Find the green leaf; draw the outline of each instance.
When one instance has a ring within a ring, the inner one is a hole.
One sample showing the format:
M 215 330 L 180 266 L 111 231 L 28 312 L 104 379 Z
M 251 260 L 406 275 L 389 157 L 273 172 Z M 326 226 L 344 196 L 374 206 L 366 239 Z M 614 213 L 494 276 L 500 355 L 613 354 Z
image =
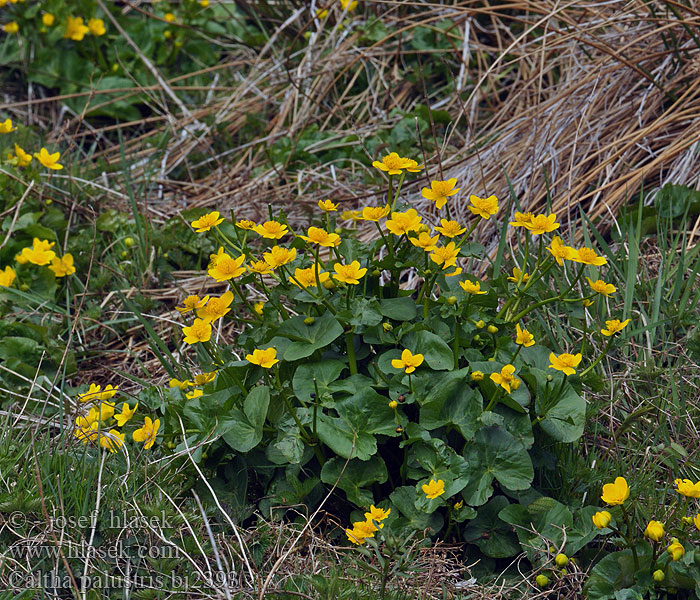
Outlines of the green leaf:
M 416 398 L 421 406 L 419 420 L 420 425 L 426 429 L 431 430 L 448 425 L 454 425 L 466 440 L 471 440 L 480 426 L 479 418 L 483 409 L 483 401 L 480 393 L 472 387 L 468 368 L 446 373 L 429 373 L 416 378 L 414 390 Z
M 478 510 L 477 516 L 465 527 L 463 536 L 466 541 L 476 544 L 485 555 L 494 558 L 504 558 L 512 556 L 521 551 L 520 545 L 510 526 L 498 516 L 510 504 L 505 496 L 496 496 Z
M 410 297 L 401 297 L 397 298 L 389 298 L 380 300 L 380 310 L 381 314 L 388 318 L 398 321 L 409 321 L 414 319 L 417 313 L 415 301 Z
M 411 529 L 421 531 L 431 529 L 435 532 L 439 531 L 443 525 L 443 517 L 438 511 L 431 514 L 427 514 L 417 509 L 416 500 L 420 499 L 414 487 L 408 486 L 397 487 L 391 494 L 390 499 L 392 506 L 397 508 L 398 510 L 408 523 Z M 425 494 L 421 494 L 424 498 Z
M 303 324 L 305 317 L 297 316 L 283 322 L 278 329 L 277 334 L 293 341 L 285 350 L 283 357 L 286 362 L 308 357 L 316 351 L 330 344 L 344 332 L 342 327 L 329 311 L 322 316 L 316 319 L 312 325 Z
M 435 370 L 445 370 L 452 369 L 454 364 L 454 359 L 452 351 L 446 342 L 439 336 L 429 331 L 423 330 L 409 335 L 406 344 L 409 349 L 415 354 L 419 353 L 424 355 L 425 361 L 429 367 Z
M 257 386 L 250 391 L 243 404 L 243 410 L 236 408 L 221 419 L 221 425 L 224 430 L 222 437 L 233 449 L 242 452 L 248 452 L 257 446 L 262 439 L 262 431 L 270 400 L 269 390 L 268 386 Z
M 630 548 L 621 551 L 610 553 L 605 556 L 594 566 L 584 587 L 584 596 L 590 600 L 607 600 L 615 597 L 617 591 L 635 587 L 635 572 L 634 559 Z M 652 567 L 652 550 L 650 545 L 645 543 L 635 545 L 639 563 L 639 570 L 649 571 Z
M 586 404 L 584 399 L 566 382 L 562 395 L 554 405 L 545 410 L 541 405 L 541 395 L 537 394 L 536 403 L 538 414 L 544 414 L 545 418 L 539 423 L 540 427 L 556 440 L 567 443 L 576 441 L 583 435 L 585 420 Z
M 303 402 L 307 402 L 311 401 L 311 394 L 315 393 L 316 387 L 318 390 L 319 398 L 326 394 L 332 393 L 328 386 L 337 380 L 341 373 L 346 367 L 345 363 L 335 360 L 324 360 L 319 362 L 307 363 L 303 363 L 296 369 L 293 379 L 293 387 L 296 397 Z M 316 380 L 316 385 L 314 385 L 314 377 Z
M 464 490 L 463 494 L 467 503 L 474 506 L 483 505 L 493 492 L 491 485 L 494 478 L 502 485 L 509 490 L 524 490 L 529 488 L 534 476 L 533 466 L 527 451 L 511 434 L 499 427 L 485 427 L 477 432 L 472 443 L 467 445 L 465 452 L 465 457 L 473 472 L 473 478 Z
M 345 492 L 348 500 L 360 508 L 367 508 L 374 503 L 373 495 L 367 487 L 374 483 L 382 484 L 387 481 L 388 473 L 384 461 L 377 455 L 366 461 L 362 461 L 355 459 L 349 461 L 346 467 L 346 460 L 335 457 L 325 463 L 321 471 L 321 479 L 325 484 L 333 485 L 338 481 L 338 487 Z
M 317 432 L 319 439 L 338 455 L 346 459 L 353 457 L 364 461 L 368 460 L 377 453 L 377 446 L 376 439 L 370 434 L 354 427 L 340 418 L 332 418 L 319 410 L 317 417 Z

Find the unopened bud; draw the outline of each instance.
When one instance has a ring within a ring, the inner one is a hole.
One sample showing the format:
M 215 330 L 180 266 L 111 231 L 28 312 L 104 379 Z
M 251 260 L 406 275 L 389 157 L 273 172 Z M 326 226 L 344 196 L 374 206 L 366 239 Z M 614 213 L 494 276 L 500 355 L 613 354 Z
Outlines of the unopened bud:
M 490 334 L 494 334 L 498 332 L 498 328 L 497 327 L 493 325 L 489 325 L 487 328 L 487 330 Z
M 450 296 L 447 300 L 448 304 L 451 305 L 455 305 L 457 302 L 457 297 L 455 296 Z
M 309 326 L 314 324 L 315 320 L 315 318 L 311 316 L 307 316 L 303 321 L 305 325 Z

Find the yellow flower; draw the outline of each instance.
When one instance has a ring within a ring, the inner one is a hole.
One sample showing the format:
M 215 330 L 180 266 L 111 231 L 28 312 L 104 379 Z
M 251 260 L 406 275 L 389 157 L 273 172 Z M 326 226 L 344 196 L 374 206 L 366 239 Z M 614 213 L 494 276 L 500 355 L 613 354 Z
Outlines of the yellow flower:
M 677 541 L 673 541 L 667 548 L 667 552 L 671 557 L 672 561 L 677 561 L 681 559 L 685 553 L 683 545 Z
M 507 393 L 511 393 L 511 388 L 514 390 L 521 385 L 518 378 L 514 377 L 513 374 L 515 371 L 515 365 L 508 364 L 503 366 L 500 373 L 491 373 L 490 378 L 496 385 L 500 385 Z M 517 380 L 518 383 L 514 385 Z
M 178 387 L 181 391 L 194 384 L 190 380 L 185 380 L 181 381 L 175 378 L 169 379 L 169 387 L 172 388 Z
M 467 227 L 462 227 L 457 221 L 451 220 L 441 219 L 441 226 L 435 227 L 436 231 L 441 232 L 445 237 L 453 238 L 465 232 Z
M 148 449 L 152 447 L 155 441 L 160 424 L 160 419 L 153 421 L 147 415 L 144 419 L 144 425 L 139 429 L 133 432 L 132 437 L 135 442 L 144 442 L 144 448 Z
M 296 268 L 294 274 L 292 281 L 297 287 L 317 287 L 316 274 L 318 272 L 318 279 L 322 284 L 329 279 L 330 275 L 328 272 L 320 272 L 320 267 L 317 263 L 315 266 L 304 269 Z
M 186 393 L 185 395 L 187 399 L 193 399 L 199 397 L 203 395 L 203 391 L 199 389 L 195 389 L 190 392 Z
M 265 223 L 253 226 L 253 231 L 254 231 L 264 238 L 271 239 L 280 239 L 288 233 L 288 229 L 286 225 L 275 221 L 266 221 Z
M 391 409 L 396 409 L 397 405 L 398 407 L 398 402 L 394 400 L 393 400 L 389 402 L 388 405 Z
M 579 263 L 597 266 L 601 266 L 607 264 L 607 260 L 603 257 L 596 254 L 595 250 L 585 247 L 583 247 L 577 250 L 573 249 L 572 257 L 569 259 Z
M 471 379 L 474 381 L 481 381 L 483 380 L 485 376 L 483 372 L 478 370 L 477 371 L 473 371 L 471 374 Z
M 182 307 L 175 307 L 176 310 L 182 314 L 189 312 L 202 307 L 206 304 L 209 299 L 208 295 L 201 299 L 200 299 L 198 295 L 189 295 L 184 299 Z
M 296 248 L 288 249 L 278 246 L 273 246 L 269 252 L 264 252 L 263 257 L 264 261 L 273 269 L 289 263 L 295 260 L 297 255 Z
M 563 372 L 567 375 L 571 375 L 576 372 L 575 368 L 579 365 L 582 359 L 582 354 L 578 353 L 574 355 L 567 353 L 563 353 L 557 356 L 552 352 L 549 356 L 550 364 L 548 368 L 553 368 Z
M 244 273 L 246 269 L 242 265 L 246 258 L 244 254 L 235 259 L 221 251 L 208 270 L 208 274 L 218 282 L 226 281 L 238 277 Z
M 13 127 L 12 120 L 8 118 L 4 121 L 0 123 L 0 134 L 6 134 L 16 130 L 16 127 Z
M 426 494 L 426 498 L 433 499 L 445 493 L 444 485 L 444 481 L 440 479 L 436 481 L 432 479 L 428 483 L 421 486 L 422 491 Z
M 651 520 L 648 524 L 643 534 L 648 538 L 656 542 L 657 542 L 663 537 L 664 533 L 664 524 L 658 521 Z
M 254 221 L 246 220 L 238 220 L 240 221 L 236 222 L 236 226 L 242 229 L 247 230 L 252 230 L 256 227 L 256 223 Z
M 693 524 L 695 525 L 696 529 L 700 530 L 700 514 L 697 514 L 692 520 Z
M 609 524 L 611 520 L 611 514 L 607 511 L 597 511 L 592 517 L 593 522 L 596 528 L 601 529 L 606 528 Z
M 594 292 L 605 295 L 607 298 L 611 294 L 616 292 L 615 286 L 607 283 L 600 279 L 594 282 L 590 278 L 586 277 L 588 281 L 589 285 Z
M 686 497 L 696 498 L 700 498 L 700 481 L 694 484 L 691 480 L 687 479 L 675 479 L 674 484 L 678 493 Z
M 619 332 L 627 326 L 632 319 L 627 319 L 622 322 L 616 319 L 612 320 L 605 320 L 606 328 L 601 329 L 601 333 L 609 338 Z
M 361 213 L 360 220 L 363 220 L 377 222 L 388 215 L 390 211 L 389 205 L 382 207 L 364 207 Z
M 402 173 L 404 169 L 410 172 L 417 172 L 424 167 L 418 166 L 416 162 L 411 159 L 401 157 L 395 152 L 391 152 L 391 153 L 383 157 L 381 161 L 373 161 L 372 165 L 377 168 L 385 172 L 389 175 L 397 175 Z
M 330 200 L 331 199 L 326 199 L 318 202 L 318 206 L 322 211 L 329 212 L 333 212 L 337 211 L 337 205 Z
M 630 489 L 624 477 L 617 477 L 613 483 L 608 483 L 603 486 L 601 498 L 605 503 L 612 506 L 617 505 L 621 505 L 629 496 Z
M 332 276 L 337 280 L 348 284 L 355 285 L 359 284 L 359 280 L 366 274 L 368 268 L 360 268 L 360 264 L 359 261 L 353 261 L 348 265 L 342 265 L 337 262 L 334 266 L 335 274 Z
M 61 277 L 73 274 L 77 271 L 74 266 L 74 261 L 73 256 L 69 253 L 67 253 L 61 258 L 54 257 L 51 262 L 49 269 L 54 272 L 56 277 Z
M 354 11 L 356 8 L 358 3 L 357 0 L 339 0 L 341 5 L 341 9 L 350 12 Z
M 99 399 L 104 401 L 110 399 L 116 395 L 118 391 L 118 386 L 113 386 L 109 383 L 99 395 Z
M 522 279 L 521 283 L 524 283 L 528 281 L 530 277 L 528 273 L 522 273 L 521 269 L 517 267 L 513 267 L 512 272 L 514 276 L 506 278 L 510 281 L 517 283 Z
M 467 207 L 473 214 L 478 215 L 487 220 L 498 212 L 498 201 L 495 195 L 492 195 L 485 199 L 480 198 L 471 194 L 470 199 L 471 205 Z
M 582 299 L 581 302 L 584 307 L 588 307 L 592 305 L 593 303 L 593 301 L 589 299 Z
M 209 0 L 199 0 L 199 3 L 202 8 L 206 8 L 209 6 L 210 2 Z
M 55 21 L 55 17 L 53 14 L 49 13 L 44 13 L 42 16 L 42 24 L 47 27 L 48 27 L 53 25 Z
M 100 447 L 107 450 L 112 453 L 116 453 L 124 444 L 125 434 L 120 432 L 116 429 L 111 429 L 106 433 L 103 432 L 100 436 Z
M 370 511 L 363 514 L 367 522 L 375 521 L 380 523 L 390 515 L 391 508 L 386 509 L 378 508 L 373 505 L 370 506 Z M 384 526 L 379 525 L 380 528 Z
M 273 272 L 272 268 L 267 262 L 263 261 L 256 261 L 248 264 L 248 270 L 253 273 L 261 275 L 265 275 Z
M 90 422 L 84 417 L 79 417 L 75 420 L 78 427 L 73 434 L 85 444 L 89 441 L 94 441 L 97 439 L 99 426 L 99 422 Z
M 445 247 L 437 247 L 429 254 L 429 258 L 438 265 L 442 265 L 443 270 L 455 265 L 457 257 L 459 253 L 459 247 L 456 246 L 454 242 L 449 242 Z
M 317 244 L 326 247 L 336 247 L 340 245 L 341 239 L 339 235 L 335 233 L 328 233 L 323 228 L 313 227 L 308 227 L 307 236 L 299 235 L 300 238 L 303 239 L 309 243 Z
M 459 510 L 463 507 L 464 503 L 463 500 L 460 500 L 453 505 L 453 507 L 455 510 Z
M 553 256 L 558 264 L 561 266 L 563 265 L 563 260 L 573 260 L 576 255 L 576 251 L 574 248 L 565 245 L 559 236 L 554 236 L 549 247 L 545 247 Z
M 52 170 L 59 170 L 64 169 L 62 165 L 58 163 L 60 157 L 60 153 L 58 152 L 51 154 L 43 147 L 42 147 L 39 153 L 34 153 L 34 157 L 36 157 L 43 166 Z
M 453 272 L 444 274 L 445 277 L 451 277 L 459 275 L 462 273 L 462 268 L 460 267 L 455 267 L 455 269 Z
M 420 232 L 417 238 L 415 237 L 408 237 L 409 241 L 415 246 L 420 248 L 427 252 L 431 252 L 437 248 L 437 243 L 439 239 L 439 235 L 431 237 L 429 233 L 425 232 Z
M 452 178 L 446 181 L 439 181 L 435 180 L 430 182 L 430 188 L 422 188 L 421 195 L 425 198 L 434 202 L 437 209 L 441 209 L 445 205 L 447 198 L 454 195 L 459 192 L 461 188 L 455 188 L 456 182 L 457 182 L 456 178 Z
M 530 223 L 533 217 L 533 213 L 529 212 L 523 213 L 519 212 L 515 212 L 514 221 L 509 222 L 509 225 L 516 227 L 524 227 Z
M 77 397 L 80 402 L 86 402 L 100 399 L 101 385 L 91 383 L 87 392 L 78 395 Z
M 379 529 L 371 521 L 361 521 L 353 524 L 353 529 L 346 529 L 346 534 L 349 540 L 356 545 L 360 545 L 364 543 L 366 538 L 370 538 L 374 537 L 374 532 Z
M 56 242 L 48 242 L 48 240 L 40 240 L 37 238 L 33 238 L 33 246 L 30 248 L 24 248 L 21 253 L 21 256 L 24 261 L 40 266 L 48 265 L 56 255 L 50 248 L 54 246 Z M 21 260 L 17 261 L 23 264 Z
M 559 228 L 559 224 L 556 220 L 556 215 L 554 213 L 547 215 L 542 214 L 531 217 L 530 221 L 522 225 L 534 235 L 539 235 L 553 231 Z
M 410 209 L 405 212 L 391 212 L 391 219 L 388 219 L 385 223 L 385 227 L 393 234 L 399 236 L 407 233 L 410 231 L 417 231 L 420 226 L 422 219 L 417 213 L 416 209 Z
M 3 25 L 3 29 L 7 34 L 12 35 L 17 34 L 19 31 L 19 26 L 17 22 L 13 21 Z
M 138 403 L 137 402 L 132 410 L 128 403 L 124 401 L 122 408 L 122 412 L 119 414 L 115 414 L 114 417 L 117 422 L 118 426 L 122 427 L 132 418 L 136 411 L 138 407 Z
M 255 349 L 252 354 L 248 354 L 245 358 L 251 363 L 266 368 L 270 368 L 279 361 L 276 357 L 276 350 L 274 347 L 270 347 L 264 350 Z
M 66 29 L 63 36 L 64 38 L 76 41 L 82 41 L 85 35 L 91 30 L 85 25 L 82 17 L 75 17 L 69 16 L 67 22 Z
M 198 318 L 212 323 L 227 314 L 231 310 L 230 306 L 234 298 L 233 292 L 229 290 L 219 297 L 211 297 L 204 306 L 196 309 L 196 314 Z
M 88 27 L 92 35 L 97 36 L 101 36 L 106 33 L 106 29 L 103 20 L 98 18 L 90 18 L 88 21 Z
M 217 371 L 211 371 L 213 372 L 203 373 L 195 375 L 193 385 L 202 386 L 214 380 L 217 374 Z
M 341 218 L 344 220 L 350 220 L 354 221 L 361 220 L 361 211 L 357 210 L 347 210 L 349 211 L 345 211 L 341 214 Z
M 176 18 L 176 17 L 173 13 L 169 12 L 167 13 L 165 13 L 163 18 L 166 22 L 171 23 L 175 22 Z
M 195 229 L 197 233 L 200 233 L 208 231 L 213 227 L 217 226 L 225 220 L 222 216 L 220 219 L 220 214 L 217 210 L 204 215 L 197 219 L 191 222 L 191 226 Z
M 516 323 L 516 343 L 525 347 L 530 347 L 535 344 L 535 340 L 533 335 L 526 329 L 525 330 L 521 329 L 520 325 Z
M 188 344 L 193 344 L 199 342 L 206 342 L 210 340 L 212 332 L 212 327 L 210 322 L 202 319 L 196 318 L 193 325 L 182 328 L 185 335 L 184 342 Z
M 480 287 L 480 281 L 473 282 L 468 279 L 462 282 L 459 282 L 460 287 L 466 292 L 472 294 L 478 295 L 487 293 L 487 291 L 482 291 Z
M 0 271 L 0 287 L 10 287 L 14 282 L 16 278 L 16 273 L 14 269 L 10 266 L 6 266 L 4 271 Z
M 104 421 L 110 418 L 114 415 L 115 409 L 114 404 L 107 402 L 101 402 L 99 407 L 92 407 L 88 415 L 87 419 L 91 422 L 100 421 Z
M 15 152 L 16 156 L 15 160 L 18 167 L 25 167 L 29 165 L 32 160 L 32 156 L 24 151 L 23 149 L 16 144 L 14 144 Z
M 405 373 L 410 373 L 414 372 L 416 368 L 422 364 L 424 360 L 424 356 L 421 354 L 412 354 L 409 349 L 404 349 L 400 359 L 392 359 L 391 364 L 394 369 L 404 369 Z
M 263 310 L 265 303 L 261 301 L 258 301 L 260 302 L 256 302 L 253 306 L 253 311 L 254 309 L 255 313 L 262 317 L 263 313 Z

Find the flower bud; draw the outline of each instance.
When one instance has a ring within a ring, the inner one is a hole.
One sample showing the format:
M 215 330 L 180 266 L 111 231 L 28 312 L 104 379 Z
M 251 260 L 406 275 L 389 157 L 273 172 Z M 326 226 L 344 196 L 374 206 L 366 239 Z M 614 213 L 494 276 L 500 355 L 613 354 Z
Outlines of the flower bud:
M 403 428 L 400 426 L 398 426 L 395 431 L 398 433 L 402 433 L 403 432 Z
M 664 581 L 665 577 L 665 575 L 664 571 L 659 569 L 659 570 L 654 571 L 653 576 L 654 581 L 659 582 L 660 582 Z
M 678 542 L 679 541 L 674 541 L 669 545 L 667 549 L 667 553 L 671 556 L 671 560 L 675 562 L 679 560 L 684 556 L 685 552 L 683 545 Z
M 539 587 L 542 588 L 546 587 L 549 583 L 549 579 L 546 575 L 542 574 L 541 574 L 536 577 L 536 582 Z
M 644 532 L 644 535 L 651 540 L 657 542 L 663 537 L 664 533 L 664 524 L 658 521 L 651 520 L 648 524 Z
M 479 320 L 475 322 L 475 326 L 477 329 L 481 329 L 485 326 L 485 322 L 483 320 Z
M 568 565 L 569 561 L 569 559 L 565 554 L 561 553 L 560 553 L 555 556 L 554 560 L 556 565 L 560 567 L 564 567 Z
M 372 272 L 372 276 L 375 277 L 379 277 L 381 273 L 381 270 L 379 269 L 374 269 Z
M 311 316 L 307 316 L 303 321 L 305 325 L 309 326 L 314 324 L 315 320 L 315 318 Z
M 398 407 L 398 402 L 394 400 L 393 400 L 389 402 L 389 407 L 392 409 L 396 409 L 397 405 Z
M 124 239 L 124 243 L 127 248 L 130 248 L 134 246 L 135 242 L 135 241 L 133 237 L 127 237 Z
M 455 296 L 450 296 L 447 300 L 448 304 L 451 305 L 455 305 L 457 302 L 457 297 Z
M 398 402 L 404 402 L 405 400 L 405 395 L 402 394 L 397 397 Z
M 418 229 L 418 233 L 426 233 L 430 232 L 430 227 L 425 224 L 421 224 Z
M 124 251 L 121 251 L 120 256 L 122 259 L 126 259 L 128 256 L 128 252 L 126 250 L 122 250 Z
M 607 511 L 599 511 L 592 516 L 592 520 L 596 528 L 601 529 L 606 528 L 609 524 L 611 520 L 611 514 Z
M 331 279 L 330 278 L 323 282 L 324 289 L 325 288 L 329 290 L 333 289 L 336 287 L 335 282 Z
M 393 327 L 390 323 L 386 322 L 385 322 L 381 324 L 383 325 L 382 326 L 384 330 L 384 331 L 389 332 L 393 331 Z
M 25 292 L 29 290 L 29 285 L 25 283 L 24 283 L 20 285 L 20 290 Z
M 498 332 L 498 328 L 497 327 L 493 325 L 489 325 L 487 328 L 487 330 L 490 334 L 494 334 Z
M 471 379 L 474 381 L 482 381 L 485 377 L 483 372 L 478 370 L 471 373 Z

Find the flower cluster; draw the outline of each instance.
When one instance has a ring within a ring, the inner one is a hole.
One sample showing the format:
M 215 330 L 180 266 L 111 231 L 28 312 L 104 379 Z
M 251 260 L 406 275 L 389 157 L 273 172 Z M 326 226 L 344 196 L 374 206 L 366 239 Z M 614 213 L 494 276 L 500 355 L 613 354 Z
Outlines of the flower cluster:
M 352 528 L 346 529 L 346 534 L 348 538 L 353 544 L 360 545 L 364 544 L 367 538 L 374 538 L 374 533 L 384 527 L 383 521 L 390 515 L 391 508 L 386 509 L 378 508 L 371 504 L 369 512 L 364 512 L 365 520 L 354 522 Z
M 20 265 L 31 264 L 41 266 L 47 266 L 54 274 L 58 278 L 74 274 L 76 270 L 73 256 L 69 253 L 65 253 L 62 257 L 58 257 L 53 249 L 55 242 L 34 238 L 32 246 L 23 248 L 15 257 L 16 263 Z M 13 285 L 17 276 L 16 270 L 10 266 L 6 266 L 4 271 L 0 271 L 0 286 L 8 287 Z
M 91 383 L 88 390 L 77 396 L 78 401 L 83 405 L 90 406 L 89 411 L 76 417 L 74 435 L 85 444 L 89 442 L 98 443 L 100 447 L 114 453 L 121 449 L 125 442 L 125 433 L 116 428 L 123 428 L 133 417 L 138 407 L 137 402 L 132 409 L 128 402 L 122 402 L 121 412 L 116 412 L 117 408 L 116 403 L 110 401 L 118 392 L 118 386 L 106 385 L 103 390 L 100 384 Z M 132 439 L 136 442 L 143 442 L 146 449 L 152 448 L 160 426 L 160 419 L 153 421 L 146 415 L 143 426 L 132 432 Z

